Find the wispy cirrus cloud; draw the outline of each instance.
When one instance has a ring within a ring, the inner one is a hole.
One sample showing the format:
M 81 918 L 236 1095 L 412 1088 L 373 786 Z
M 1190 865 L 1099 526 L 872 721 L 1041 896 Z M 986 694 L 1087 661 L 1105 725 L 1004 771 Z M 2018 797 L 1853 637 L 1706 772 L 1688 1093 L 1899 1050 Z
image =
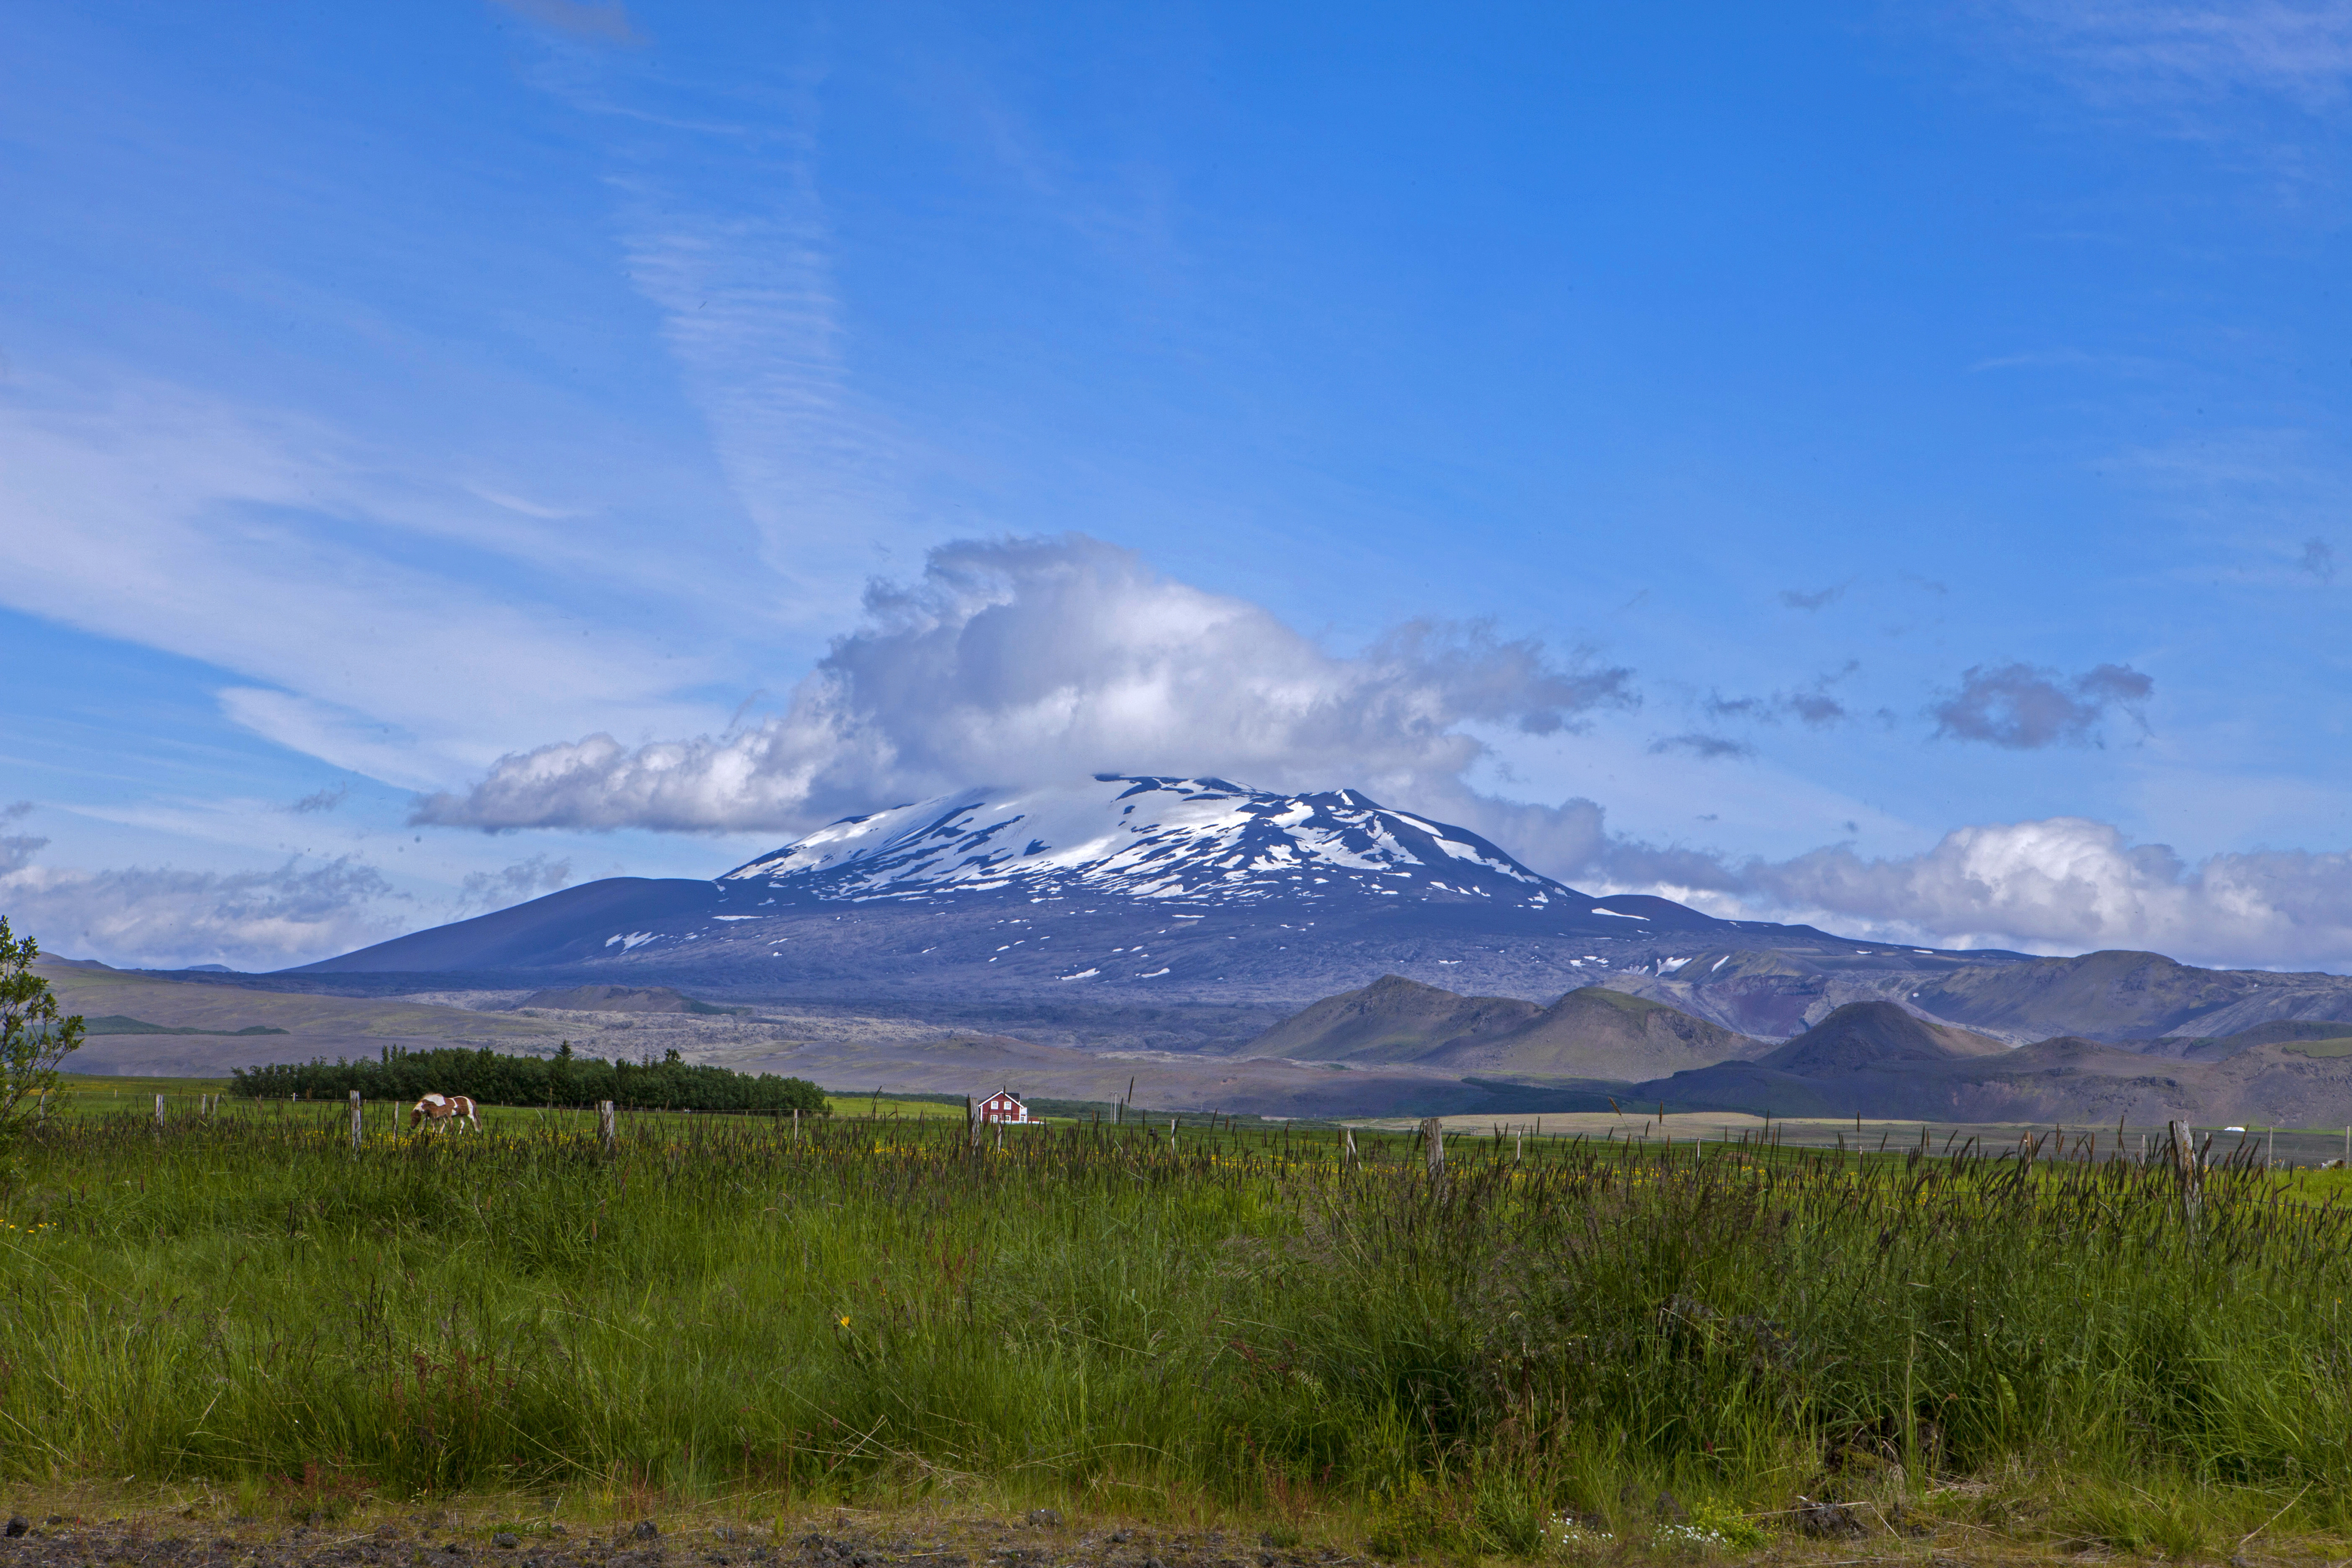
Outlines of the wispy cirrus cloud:
M 2018 51 L 2040 58 L 2087 97 L 2109 104 L 2170 102 L 2254 94 L 2284 100 L 2309 113 L 2343 108 L 2352 79 L 2352 5 L 2337 0 L 2294 4 L 2281 0 L 2244 0 L 2236 4 L 2069 3 L 2065 0 L 2011 0 L 1982 10 L 2007 22 Z
M 784 622 L 838 615 L 877 566 L 938 536 L 910 492 L 926 468 L 919 445 L 857 382 L 851 362 L 851 312 L 836 261 L 836 239 L 820 181 L 822 49 L 812 38 L 804 58 L 716 89 L 674 79 L 633 56 L 562 54 L 534 73 L 538 85 L 592 125 L 603 147 L 623 276 L 658 313 L 658 337 L 709 437 L 709 447 L 768 572 L 766 614 Z
M 488 509 L 452 488 L 436 492 L 398 456 L 374 449 L 319 418 L 255 408 L 170 384 L 20 376 L 0 395 L 0 605 L 236 672 L 219 692 L 225 711 L 237 722 L 299 752 L 412 788 L 464 773 L 503 749 L 497 738 L 557 704 L 619 705 L 657 723 L 697 710 L 669 695 L 696 668 L 621 626 L 584 638 L 577 619 L 532 593 L 545 524 L 509 532 L 484 525 L 467 557 L 413 547 L 465 531 L 463 520 Z M 615 552 L 602 568 L 616 579 L 631 577 L 630 552 Z M 485 581 L 485 554 L 512 569 L 505 581 Z
M 2145 356 L 2116 353 L 2096 353 L 2070 346 L 2052 349 L 2023 351 L 1979 360 L 1967 366 L 1973 374 L 2004 370 L 2063 370 L 2101 374 L 2143 377 L 2158 374 L 2165 368 L 2163 362 Z
M 646 41 L 633 24 L 622 0 L 495 0 L 496 4 L 535 23 L 570 36 L 614 44 L 635 46 Z
M 662 336 L 710 431 L 712 446 L 736 500 L 759 533 L 764 560 L 787 596 L 779 612 L 788 618 L 823 614 L 882 559 L 877 547 L 908 544 L 909 441 L 853 385 L 846 364 L 847 329 L 832 268 L 829 232 L 808 157 L 772 159 L 772 173 L 753 186 L 772 193 L 765 209 L 747 214 L 701 213 L 665 192 L 656 173 L 617 176 L 628 276 L 663 314 Z

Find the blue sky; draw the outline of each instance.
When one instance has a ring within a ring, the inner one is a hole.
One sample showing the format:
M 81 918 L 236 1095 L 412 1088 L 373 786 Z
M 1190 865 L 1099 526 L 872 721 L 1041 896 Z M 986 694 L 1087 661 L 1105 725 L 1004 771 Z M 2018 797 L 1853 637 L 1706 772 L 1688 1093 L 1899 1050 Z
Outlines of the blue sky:
M 2352 968 L 2344 605 L 2352 589 L 2352 5 L 1553 6 L 709 6 L 521 0 L 375 8 L 27 4 L 0 70 L 0 905 L 52 950 L 129 962 L 275 966 L 603 874 L 710 875 L 846 808 L 1096 769 L 1218 772 L 1277 787 L 1354 785 L 1475 825 L 1557 876 L 1889 935 L 2068 951 L 2118 944 L 2238 964 Z

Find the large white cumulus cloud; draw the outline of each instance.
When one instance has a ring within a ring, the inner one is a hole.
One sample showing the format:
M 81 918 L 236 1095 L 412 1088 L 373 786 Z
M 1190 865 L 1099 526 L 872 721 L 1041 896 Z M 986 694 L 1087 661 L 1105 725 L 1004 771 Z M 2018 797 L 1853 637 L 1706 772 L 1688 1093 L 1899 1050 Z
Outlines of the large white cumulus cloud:
M 1505 725 L 1540 734 L 1574 727 L 1593 710 L 1633 702 L 1629 671 L 1580 655 L 1559 660 L 1534 640 L 1505 640 L 1485 624 L 1406 623 L 1354 657 L 1330 654 L 1259 605 L 1163 578 L 1130 552 L 1082 536 L 957 542 L 933 551 L 918 583 L 870 589 L 865 627 L 838 640 L 779 716 L 724 733 L 630 747 L 601 733 L 504 757 L 470 790 L 420 799 L 416 822 L 494 829 L 541 827 L 798 831 L 853 812 L 971 786 L 1056 782 L 1100 771 L 1223 774 L 1271 787 L 1355 785 L 1432 804 L 1468 797 L 1459 780 L 1486 750 L 1465 725 Z
M 1701 904 L 1813 921 L 1879 939 L 2069 952 L 2103 948 L 2146 949 L 2192 962 L 2273 967 L 2301 965 L 2336 969 L 2352 965 L 2352 854 L 2284 850 L 2218 854 L 2192 866 L 2163 844 L 2135 845 L 2112 825 L 2080 817 L 1963 826 L 1917 856 L 1865 858 L 1846 847 L 1829 847 L 1781 862 L 1652 862 L 1638 847 L 1612 842 L 1599 858 L 1619 873 L 1646 871 Z

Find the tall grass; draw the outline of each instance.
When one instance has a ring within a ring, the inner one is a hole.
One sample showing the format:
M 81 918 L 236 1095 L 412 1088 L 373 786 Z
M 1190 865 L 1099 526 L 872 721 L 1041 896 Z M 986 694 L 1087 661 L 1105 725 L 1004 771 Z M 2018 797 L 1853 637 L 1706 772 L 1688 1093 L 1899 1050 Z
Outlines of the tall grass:
M 2341 1527 L 2352 1492 L 2352 1226 L 2339 1208 L 2246 1167 L 2214 1172 L 2193 1221 L 2172 1178 L 2122 1163 L 1842 1158 L 1747 1145 L 1676 1150 L 1455 1143 L 1442 1184 L 1400 1142 L 1348 1169 L 1328 1142 L 1081 1129 L 1024 1132 L 975 1152 L 956 1125 L 884 1122 L 646 1124 L 610 1152 L 572 1131 L 372 1141 L 363 1150 L 299 1118 L 230 1117 L 158 1129 L 133 1117 L 55 1122 L 31 1150 L 0 1237 L 0 1469 L 20 1478 L 329 1476 L 402 1492 L 608 1482 L 699 1492 L 747 1487 L 835 1496 L 989 1480 L 1099 1506 L 1144 1509 L 1180 1496 L 1292 1513 L 1353 1510 L 1399 1538 L 1444 1536 L 1531 1552 L 1556 1513 L 1618 1520 L 1665 1489 L 1689 1504 L 1769 1514 L 1801 1493 L 1917 1499 L 1930 1479 L 2032 1472 L 2075 1498 L 2074 1530 L 2123 1543 L 2179 1537 L 2182 1499 L 2236 1489 L 2246 1510 L 2291 1500 L 2300 1527 Z

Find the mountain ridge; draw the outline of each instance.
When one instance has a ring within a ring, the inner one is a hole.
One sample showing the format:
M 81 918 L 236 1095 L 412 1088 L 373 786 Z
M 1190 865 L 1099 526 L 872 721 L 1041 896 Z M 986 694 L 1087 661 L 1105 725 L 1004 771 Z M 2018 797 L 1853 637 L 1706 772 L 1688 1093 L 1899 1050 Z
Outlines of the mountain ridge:
M 1848 1003 L 1884 999 L 1926 1017 L 2018 1045 L 2066 1034 L 2118 1044 L 2180 1037 L 2221 1037 L 2272 1021 L 2352 1019 L 2352 977 L 2313 972 L 2200 969 L 2153 952 L 2113 949 L 2054 958 L 2007 953 L 2000 964 L 1956 964 L 1939 951 L 1834 941 L 1805 946 L 1749 944 L 1743 930 L 1740 945 L 1704 949 L 1677 965 L 1643 972 L 1620 971 L 1606 983 L 1748 1034 L 1790 1037 Z
M 1756 1059 L 1758 1068 L 1811 1077 L 1832 1073 L 1936 1064 L 2008 1054 L 2012 1048 L 2001 1041 L 1951 1026 L 1931 1023 L 1888 1001 L 1871 1001 L 1847 1004 L 1798 1037 Z
M 2241 1120 L 2307 1126 L 2352 1124 L 2352 1058 L 2298 1057 L 2294 1041 L 2255 1039 L 2208 1060 L 2170 1059 L 2076 1036 L 2059 1036 L 2011 1049 L 1987 1037 L 1930 1025 L 1884 1001 L 1849 1004 L 1764 1058 L 1695 1068 L 1634 1086 L 1633 1095 L 1687 1111 L 1723 1110 L 1782 1117 L 1847 1117 L 1928 1121 L 2097 1124 Z
M 1809 928 L 1722 921 L 1651 894 L 1591 895 L 1533 871 L 1475 833 L 1345 790 L 1285 795 L 1213 779 L 1102 773 L 1078 785 L 1021 791 L 972 790 L 843 819 L 704 882 L 606 880 L 304 966 L 295 975 L 531 972 L 534 989 L 552 983 L 667 984 L 740 996 L 1027 995 L 1073 991 L 1300 1005 L 1392 973 L 1481 991 L 1552 996 L 1624 969 L 1664 970 L 1700 947 L 1741 942 L 1834 950 L 1842 941 Z M 2002 963 L 2011 955 L 1951 953 L 1949 963 Z
M 1596 985 L 1571 990 L 1547 1007 L 1510 997 L 1465 996 L 1389 974 L 1359 990 L 1324 998 L 1249 1042 L 1244 1054 L 1309 1061 L 1406 1064 L 1474 1075 L 1603 1082 L 1619 1085 L 1686 1068 L 1754 1056 L 1769 1046 L 1649 1001 Z

